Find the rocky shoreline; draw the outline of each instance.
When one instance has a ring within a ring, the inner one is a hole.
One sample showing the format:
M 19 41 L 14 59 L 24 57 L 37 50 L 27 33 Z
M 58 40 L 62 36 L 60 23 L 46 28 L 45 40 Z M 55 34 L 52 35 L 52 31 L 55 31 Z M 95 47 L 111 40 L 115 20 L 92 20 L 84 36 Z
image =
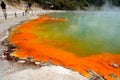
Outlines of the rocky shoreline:
M 31 65 L 29 64 L 38 66 L 40 67 L 43 66 L 53 65 L 53 64 L 50 60 L 47 62 L 37 61 L 33 59 L 35 58 L 31 57 L 28 57 L 24 59 L 20 59 L 19 57 L 12 56 L 12 52 L 14 52 L 17 46 L 8 42 L 9 41 L 5 40 L 3 42 L 2 40 L 2 45 L 7 47 L 7 50 L 5 50 L 2 56 L 3 57 L 7 60 L 10 61 L 16 62 L 24 64 L 28 64 Z M 54 63 L 54 65 L 55 65 L 55 64 Z

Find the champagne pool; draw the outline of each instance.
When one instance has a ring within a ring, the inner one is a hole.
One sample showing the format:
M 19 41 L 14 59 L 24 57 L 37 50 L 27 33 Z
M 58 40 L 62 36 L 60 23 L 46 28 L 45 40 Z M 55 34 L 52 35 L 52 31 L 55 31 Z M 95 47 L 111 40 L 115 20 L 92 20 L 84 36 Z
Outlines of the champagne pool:
M 38 38 L 40 42 L 45 43 L 43 44 L 48 44 L 55 47 L 72 52 L 79 55 L 80 56 L 86 56 L 100 53 L 104 52 L 115 53 L 120 53 L 120 42 L 119 44 L 120 38 L 120 23 L 119 25 L 120 17 L 120 13 L 108 12 L 90 12 L 86 13 L 61 13 L 49 14 L 49 16 L 53 17 L 62 18 L 60 17 L 66 18 L 69 20 L 66 22 L 48 22 L 44 24 L 41 25 L 41 24 L 37 26 L 35 30 L 33 32 L 40 38 Z
M 16 53 L 15 51 L 12 55 L 22 58 L 33 56 L 35 60 L 41 60 L 46 62 L 50 59 L 52 62 L 58 65 L 61 65 L 67 68 L 71 68 L 77 71 L 86 76 L 89 76 L 88 72 L 85 70 L 89 69 L 94 71 L 101 75 L 102 75 L 109 80 L 113 80 L 113 77 L 110 76 L 111 72 L 119 77 L 120 77 L 120 67 L 117 68 L 116 68 L 110 65 L 112 64 L 116 64 L 120 66 L 120 42 L 119 44 L 120 39 L 119 34 L 120 36 L 120 23 L 119 25 L 120 17 L 120 13 L 118 12 L 99 12 L 95 11 L 97 12 L 75 12 L 55 13 L 44 15 L 37 19 L 24 23 L 24 24 L 17 27 L 14 32 L 12 32 L 10 38 L 9 36 L 9 41 L 12 43 L 17 45 Z

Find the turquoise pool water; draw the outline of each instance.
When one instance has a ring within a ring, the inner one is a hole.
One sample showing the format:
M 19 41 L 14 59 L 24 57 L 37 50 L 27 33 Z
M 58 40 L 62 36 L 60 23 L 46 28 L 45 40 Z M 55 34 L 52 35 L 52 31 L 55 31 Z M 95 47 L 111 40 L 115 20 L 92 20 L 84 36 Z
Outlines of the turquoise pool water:
M 118 12 L 68 12 L 64 13 L 56 13 L 48 14 L 48 16 L 58 18 L 66 18 L 69 20 L 66 22 L 54 22 L 48 21 L 47 23 L 38 25 L 35 30 L 36 34 L 40 38 L 38 38 L 41 43 L 47 44 L 51 46 L 75 53 L 81 56 L 86 56 L 90 55 L 95 54 L 106 52 L 114 54 L 119 54 L 120 52 L 120 13 Z

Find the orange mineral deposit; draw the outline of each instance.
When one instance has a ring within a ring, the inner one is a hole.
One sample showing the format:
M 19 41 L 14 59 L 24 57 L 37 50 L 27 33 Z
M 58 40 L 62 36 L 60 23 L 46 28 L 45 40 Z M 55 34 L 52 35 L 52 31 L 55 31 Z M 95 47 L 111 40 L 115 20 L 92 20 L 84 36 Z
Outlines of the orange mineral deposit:
M 22 25 L 18 26 L 18 28 L 16 28 L 15 32 L 11 33 L 11 35 L 9 39 L 11 43 L 17 45 L 17 48 L 13 55 L 21 58 L 25 58 L 31 56 L 33 56 L 35 60 L 41 60 L 45 62 L 46 62 L 50 59 L 54 64 L 63 66 L 67 68 L 71 68 L 76 71 L 78 71 L 85 76 L 87 76 L 89 73 L 85 70 L 92 70 L 99 74 L 104 76 L 107 80 L 114 80 L 114 78 L 109 75 L 113 74 L 117 75 L 118 78 L 120 78 L 120 67 L 115 67 L 111 65 L 114 64 L 118 64 L 116 65 L 120 66 L 120 55 L 115 55 L 108 53 L 103 53 L 96 55 L 85 57 L 80 57 L 71 52 L 65 51 L 46 44 L 44 44 L 37 42 L 36 41 L 37 36 L 32 33 L 32 29 L 38 24 L 54 21 L 54 22 L 59 21 L 67 21 L 67 19 L 54 18 L 46 17 L 48 16 L 43 16 L 39 18 L 25 23 Z

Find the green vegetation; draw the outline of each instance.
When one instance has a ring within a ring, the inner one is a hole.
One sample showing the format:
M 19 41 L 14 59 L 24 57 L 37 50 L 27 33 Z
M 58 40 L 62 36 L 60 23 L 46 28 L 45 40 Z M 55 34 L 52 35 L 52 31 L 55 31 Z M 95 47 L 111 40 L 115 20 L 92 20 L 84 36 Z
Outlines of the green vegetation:
M 116 6 L 120 6 L 120 0 L 14 0 L 20 2 L 21 1 L 25 1 L 31 3 L 36 3 L 41 7 L 45 9 L 49 9 L 62 10 L 76 10 L 78 8 L 85 10 L 87 7 L 91 6 L 102 7 L 100 6 L 105 5 L 103 4 L 107 1 L 111 3 Z M 11 1 L 15 1 L 13 0 L 8 0 Z

